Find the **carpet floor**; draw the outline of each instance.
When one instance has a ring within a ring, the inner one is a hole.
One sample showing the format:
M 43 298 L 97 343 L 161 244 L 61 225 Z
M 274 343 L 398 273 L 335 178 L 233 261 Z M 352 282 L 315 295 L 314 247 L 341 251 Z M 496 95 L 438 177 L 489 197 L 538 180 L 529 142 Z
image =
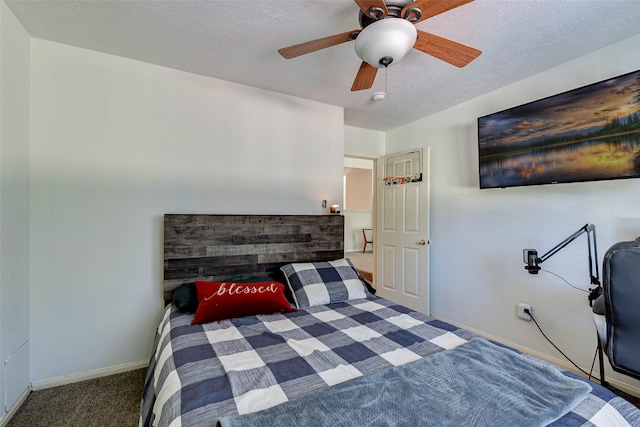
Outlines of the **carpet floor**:
M 8 423 L 7 427 L 132 427 L 138 426 L 140 406 L 146 372 L 145 368 L 137 370 L 32 392 L 17 412 Z
M 357 271 L 360 276 L 375 287 L 373 279 L 373 256 L 372 252 L 346 252 L 344 257 L 350 259 Z

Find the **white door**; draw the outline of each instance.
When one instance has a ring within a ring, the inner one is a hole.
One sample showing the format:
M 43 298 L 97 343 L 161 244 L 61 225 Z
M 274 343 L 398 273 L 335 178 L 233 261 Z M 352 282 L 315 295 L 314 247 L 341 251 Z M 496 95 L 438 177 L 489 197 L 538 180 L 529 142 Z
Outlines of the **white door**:
M 391 155 L 378 162 L 378 177 L 384 177 L 384 182 L 378 179 L 376 203 L 377 214 L 376 229 L 376 281 L 377 295 L 429 315 L 428 261 L 429 257 L 429 152 L 428 148 L 423 151 L 419 150 Z

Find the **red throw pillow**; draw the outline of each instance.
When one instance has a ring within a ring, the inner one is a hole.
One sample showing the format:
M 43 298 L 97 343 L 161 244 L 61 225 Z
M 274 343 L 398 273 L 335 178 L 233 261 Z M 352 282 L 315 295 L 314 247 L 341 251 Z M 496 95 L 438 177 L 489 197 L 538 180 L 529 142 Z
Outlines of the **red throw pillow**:
M 236 283 L 232 282 L 217 282 L 195 281 L 199 303 L 192 325 L 233 318 L 261 314 L 269 314 L 281 312 L 296 312 L 284 295 L 285 285 L 275 282 Z

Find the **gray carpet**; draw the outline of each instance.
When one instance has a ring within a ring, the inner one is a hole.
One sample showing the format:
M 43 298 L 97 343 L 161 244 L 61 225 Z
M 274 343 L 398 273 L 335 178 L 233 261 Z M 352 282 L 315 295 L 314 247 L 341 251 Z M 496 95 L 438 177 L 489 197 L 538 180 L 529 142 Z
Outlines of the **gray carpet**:
M 7 427 L 131 427 L 138 426 L 140 405 L 146 371 L 146 368 L 133 371 L 33 392 L 28 397 L 24 403 L 8 423 Z
M 372 274 L 373 270 L 373 256 L 372 252 L 345 252 L 345 258 L 350 259 L 357 271 L 360 276 L 375 287 Z

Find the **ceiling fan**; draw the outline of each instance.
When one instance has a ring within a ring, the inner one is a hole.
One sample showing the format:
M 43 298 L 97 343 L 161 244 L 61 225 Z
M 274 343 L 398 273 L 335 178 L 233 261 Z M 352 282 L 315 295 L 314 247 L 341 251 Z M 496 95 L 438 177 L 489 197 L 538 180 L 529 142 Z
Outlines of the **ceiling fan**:
M 474 0 L 354 0 L 360 9 L 359 14 L 359 21 L 362 28 L 282 48 L 277 51 L 286 59 L 289 59 L 346 42 L 355 40 L 356 53 L 363 60 L 350 91 L 357 91 L 372 88 L 378 68 L 385 68 L 400 61 L 408 51 L 414 48 L 458 67 L 464 67 L 483 52 L 476 49 L 442 37 L 419 30 L 415 27 L 417 23 L 465 4 Z

